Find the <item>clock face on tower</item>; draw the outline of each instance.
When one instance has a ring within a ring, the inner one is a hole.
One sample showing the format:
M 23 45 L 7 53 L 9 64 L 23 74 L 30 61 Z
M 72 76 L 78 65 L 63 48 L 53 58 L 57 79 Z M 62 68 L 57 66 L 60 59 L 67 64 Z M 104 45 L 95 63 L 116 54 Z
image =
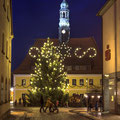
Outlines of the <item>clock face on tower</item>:
M 69 37 L 69 30 L 63 29 L 61 31 L 61 38 L 63 42 L 64 42 L 68 41 Z
M 67 31 L 63 29 L 62 32 L 62 34 L 65 34 L 66 32 Z

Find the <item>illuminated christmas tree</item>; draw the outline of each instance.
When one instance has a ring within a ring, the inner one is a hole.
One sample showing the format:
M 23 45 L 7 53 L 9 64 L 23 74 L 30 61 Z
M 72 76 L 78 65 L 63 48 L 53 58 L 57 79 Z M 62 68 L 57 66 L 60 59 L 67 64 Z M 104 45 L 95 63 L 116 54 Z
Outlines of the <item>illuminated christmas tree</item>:
M 57 100 L 61 101 L 62 100 L 67 96 L 66 92 L 66 88 L 68 87 L 66 83 L 66 73 L 64 71 L 64 66 L 60 57 L 60 53 L 58 51 L 57 47 L 53 46 L 53 41 L 52 43 L 48 37 L 47 43 L 46 41 L 43 46 L 38 53 L 38 55 L 35 55 L 36 59 L 35 67 L 34 70 L 34 74 L 30 74 L 32 75 L 31 80 L 31 90 L 29 90 L 29 93 L 28 98 L 29 104 L 34 105 L 36 104 L 36 107 L 39 103 L 40 99 L 40 95 L 44 95 L 43 96 L 45 100 L 46 100 L 49 96 L 54 103 Z M 32 54 L 30 53 L 29 53 L 30 55 Z

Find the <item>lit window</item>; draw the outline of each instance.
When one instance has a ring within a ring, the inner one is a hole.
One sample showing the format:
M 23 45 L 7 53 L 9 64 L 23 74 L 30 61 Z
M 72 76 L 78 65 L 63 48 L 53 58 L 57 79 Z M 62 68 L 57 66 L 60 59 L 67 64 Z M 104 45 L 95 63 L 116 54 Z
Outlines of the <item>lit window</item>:
M 72 85 L 76 85 L 76 79 L 72 79 Z
M 89 79 L 89 85 L 93 85 L 93 79 Z
M 22 86 L 26 85 L 26 80 L 24 79 L 22 79 Z
M 80 79 L 80 85 L 84 85 L 84 79 Z

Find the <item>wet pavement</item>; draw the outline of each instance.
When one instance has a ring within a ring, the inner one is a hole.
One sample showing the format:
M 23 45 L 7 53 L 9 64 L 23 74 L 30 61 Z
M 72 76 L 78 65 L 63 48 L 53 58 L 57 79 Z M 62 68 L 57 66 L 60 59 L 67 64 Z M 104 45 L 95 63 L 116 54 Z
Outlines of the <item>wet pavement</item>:
M 39 112 L 39 108 L 37 107 L 15 107 L 17 108 L 12 107 L 11 109 L 11 113 L 9 118 L 5 119 L 8 120 L 120 120 L 120 115 L 110 114 L 104 114 L 100 112 L 96 112 L 95 110 L 90 111 L 92 112 L 87 112 L 87 109 L 85 108 L 59 108 L 59 113 L 49 113 L 49 111 L 48 111 L 45 113 L 41 113 Z
M 45 113 L 41 113 L 39 112 L 39 108 L 15 108 L 11 110 L 11 114 L 9 118 L 5 119 L 8 120 L 92 120 L 88 118 L 87 118 L 76 113 L 68 112 L 72 109 L 70 108 L 59 108 L 59 113 L 49 113 L 49 111 L 48 111 Z

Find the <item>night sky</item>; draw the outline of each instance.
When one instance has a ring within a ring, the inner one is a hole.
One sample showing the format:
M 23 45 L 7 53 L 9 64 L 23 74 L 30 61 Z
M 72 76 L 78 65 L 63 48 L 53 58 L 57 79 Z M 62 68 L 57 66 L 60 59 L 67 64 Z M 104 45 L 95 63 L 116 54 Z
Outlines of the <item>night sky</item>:
M 12 71 L 16 69 L 21 63 L 24 59 L 29 49 L 33 44 L 34 43 L 36 38 L 48 38 L 46 37 L 54 38 L 58 38 L 58 32 L 59 14 L 60 4 L 63 0 L 13 0 L 13 24 L 14 38 L 12 42 Z M 70 18 L 71 38 L 87 37 L 94 36 L 95 39 L 99 47 L 101 48 L 102 44 L 100 43 L 102 42 L 101 37 L 101 18 L 96 16 L 97 13 L 104 4 L 106 0 L 67 0 L 68 4 L 69 4 L 70 14 Z

